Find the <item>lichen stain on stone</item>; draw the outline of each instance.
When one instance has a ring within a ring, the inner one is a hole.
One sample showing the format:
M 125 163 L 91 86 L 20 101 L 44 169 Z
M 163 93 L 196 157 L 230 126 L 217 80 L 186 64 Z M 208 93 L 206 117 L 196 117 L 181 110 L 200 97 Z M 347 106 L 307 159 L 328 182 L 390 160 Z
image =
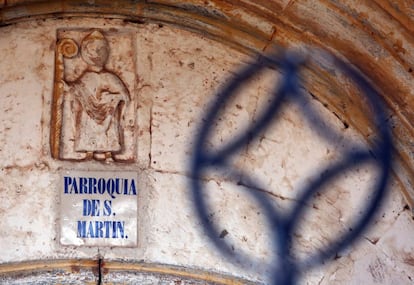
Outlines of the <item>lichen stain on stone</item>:
M 372 277 L 374 282 L 377 283 L 383 283 L 385 279 L 385 267 L 381 260 L 379 259 L 377 259 L 369 265 L 368 270 Z
M 412 257 L 412 255 L 408 255 L 410 256 L 407 256 L 403 258 L 403 262 L 409 265 L 414 267 L 414 254 Z
M 405 54 L 407 49 L 403 48 L 403 44 L 402 40 L 396 40 L 394 44 L 393 43 L 393 47 L 396 52 Z

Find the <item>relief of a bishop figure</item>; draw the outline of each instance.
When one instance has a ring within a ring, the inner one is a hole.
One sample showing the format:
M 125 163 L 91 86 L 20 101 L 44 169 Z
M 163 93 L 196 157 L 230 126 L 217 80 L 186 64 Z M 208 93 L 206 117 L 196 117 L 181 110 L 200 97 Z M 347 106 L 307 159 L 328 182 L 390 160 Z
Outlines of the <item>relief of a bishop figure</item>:
M 75 151 L 82 152 L 93 155 L 95 159 L 104 159 L 121 151 L 122 145 L 121 117 L 126 104 L 130 102 L 130 96 L 126 87 L 119 77 L 114 73 L 104 68 L 109 55 L 109 46 L 107 41 L 100 31 L 94 31 L 84 38 L 81 45 L 81 57 L 88 64 L 87 68 L 79 78 L 68 84 L 70 91 L 74 96 L 74 111 L 77 128 L 75 135 Z

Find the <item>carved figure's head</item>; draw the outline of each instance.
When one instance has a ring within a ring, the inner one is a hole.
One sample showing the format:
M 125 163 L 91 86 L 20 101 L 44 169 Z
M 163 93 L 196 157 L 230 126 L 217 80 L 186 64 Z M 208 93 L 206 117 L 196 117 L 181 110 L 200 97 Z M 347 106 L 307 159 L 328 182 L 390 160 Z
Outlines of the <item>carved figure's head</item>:
M 81 55 L 84 61 L 91 66 L 102 68 L 105 64 L 108 58 L 109 54 L 109 45 L 106 39 L 103 34 L 99 31 L 96 30 L 86 36 L 82 41 L 81 48 Z

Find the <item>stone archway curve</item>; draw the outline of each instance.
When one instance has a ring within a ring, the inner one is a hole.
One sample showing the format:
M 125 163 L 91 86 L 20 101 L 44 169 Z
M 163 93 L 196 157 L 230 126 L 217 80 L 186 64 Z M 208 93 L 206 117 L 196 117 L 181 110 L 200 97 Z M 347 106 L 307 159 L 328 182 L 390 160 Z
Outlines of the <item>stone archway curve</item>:
M 275 45 L 281 46 L 298 47 L 309 45 L 326 49 L 350 62 L 371 80 L 381 93 L 388 107 L 388 118 L 386 123 L 391 125 L 397 151 L 394 170 L 409 205 L 413 209 L 414 201 L 414 158 L 411 148 L 414 134 L 413 121 L 414 71 L 414 9 L 404 0 L 395 2 L 386 0 L 364 1 L 334 1 L 274 0 L 270 1 L 228 0 L 224 1 L 212 0 L 203 1 L 199 0 L 186 1 L 158 0 L 136 1 L 129 0 L 117 1 L 96 0 L 90 1 L 63 0 L 59 1 L 18 0 L 12 1 L 2 0 L 0 4 L 0 26 L 35 19 L 67 17 L 94 17 L 117 18 L 138 24 L 149 22 L 174 25 L 182 28 L 200 33 L 249 54 L 265 53 Z M 373 135 L 361 103 L 355 95 L 355 90 L 334 73 L 330 73 L 319 66 L 308 68 L 306 75 L 307 89 L 331 111 L 343 121 L 345 126 L 350 125 L 359 131 L 369 141 Z
M 149 22 L 172 25 L 202 34 L 248 54 L 254 55 L 271 50 L 274 45 L 300 47 L 306 45 L 322 47 L 345 59 L 360 70 L 373 82 L 383 96 L 388 108 L 388 120 L 383 123 L 391 125 L 397 150 L 394 171 L 409 205 L 413 210 L 414 202 L 414 157 L 411 148 L 414 135 L 414 127 L 412 123 L 414 118 L 414 84 L 413 80 L 414 60 L 414 11 L 405 0 L 392 4 L 386 0 L 362 1 L 350 0 L 338 2 L 322 0 L 313 1 L 297 0 L 228 0 L 224 1 L 214 0 L 203 1 L 199 0 L 185 1 L 160 0 L 134 1 L 130 0 L 118 1 L 101 0 L 91 1 L 64 0 L 58 1 L 0 1 L 0 27 L 14 23 L 36 19 L 67 17 L 92 17 L 115 18 L 138 24 Z M 344 123 L 356 129 L 369 141 L 372 137 L 372 131 L 362 105 L 355 95 L 355 90 L 334 73 L 330 73 L 319 66 L 313 66 L 306 71 L 308 90 L 332 112 L 336 114 Z M 78 261 L 64 261 L 60 263 L 35 266 L 33 270 L 48 268 L 52 270 L 75 268 Z M 86 261 L 80 265 L 87 269 L 96 265 L 95 261 Z M 127 266 L 110 263 L 109 267 L 116 271 Z M 129 264 L 131 270 L 144 270 L 139 265 Z M 178 275 L 181 271 L 175 269 L 169 273 Z M 197 275 L 200 280 L 212 280 L 204 279 L 203 275 Z M 26 272 L 28 268 L 21 268 L 20 273 Z M 220 284 L 229 284 L 227 279 Z M 9 270 L 4 267 L 3 272 Z

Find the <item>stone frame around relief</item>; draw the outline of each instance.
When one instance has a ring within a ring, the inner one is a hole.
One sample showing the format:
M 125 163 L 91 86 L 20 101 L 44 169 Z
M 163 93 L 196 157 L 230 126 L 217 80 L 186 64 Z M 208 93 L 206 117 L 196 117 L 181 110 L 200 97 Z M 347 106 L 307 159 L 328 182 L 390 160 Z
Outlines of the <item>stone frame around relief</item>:
M 131 31 L 112 29 L 108 30 L 88 28 L 89 29 L 57 29 L 57 41 L 55 53 L 55 67 L 50 139 L 52 157 L 56 159 L 79 161 L 94 159 L 104 161 L 134 162 L 136 158 L 137 145 L 136 138 L 136 110 L 137 102 L 136 46 L 135 34 Z

